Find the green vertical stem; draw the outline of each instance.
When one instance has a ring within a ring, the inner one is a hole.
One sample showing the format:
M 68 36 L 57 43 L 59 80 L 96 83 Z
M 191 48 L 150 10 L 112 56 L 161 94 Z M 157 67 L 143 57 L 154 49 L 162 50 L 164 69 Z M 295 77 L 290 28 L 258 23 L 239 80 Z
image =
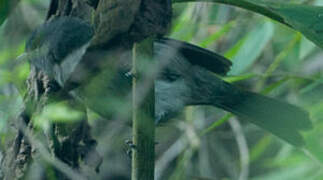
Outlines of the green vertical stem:
M 154 139 L 155 134 L 154 113 L 155 96 L 154 98 L 154 80 L 152 77 L 151 71 L 154 63 L 153 58 L 153 38 L 149 38 L 139 43 L 136 43 L 133 48 L 133 67 L 132 71 L 133 75 L 133 121 L 133 141 L 134 147 L 132 155 L 132 180 L 153 180 L 154 178 L 155 142 Z
M 302 37 L 300 33 L 296 33 L 294 37 L 284 48 L 276 57 L 273 62 L 268 68 L 264 74 L 262 78 L 258 83 L 256 86 L 256 87 L 261 88 L 264 86 L 265 82 L 273 73 L 279 66 L 283 60 L 287 59 L 286 58 L 297 44 L 298 43 L 300 42 L 301 38 Z

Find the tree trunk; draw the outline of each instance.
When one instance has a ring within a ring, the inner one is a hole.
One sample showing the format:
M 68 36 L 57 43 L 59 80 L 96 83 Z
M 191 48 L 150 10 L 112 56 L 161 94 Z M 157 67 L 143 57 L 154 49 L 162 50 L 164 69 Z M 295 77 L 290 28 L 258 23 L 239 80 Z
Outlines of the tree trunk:
M 54 81 L 49 79 L 45 73 L 36 69 L 32 64 L 31 71 L 27 82 L 28 90 L 24 98 L 24 106 L 15 123 L 17 130 L 17 136 L 10 146 L 10 150 L 5 153 L 5 157 L 0 167 L 3 171 L 4 179 L 23 179 L 27 176 L 27 172 L 33 171 L 33 167 L 38 164 L 46 165 L 46 167 L 40 168 L 42 179 L 51 178 L 53 174 L 49 175 L 47 169 L 53 168 L 54 175 L 58 179 L 85 179 L 92 175 L 81 168 L 87 165 L 97 172 L 102 161 L 95 149 L 97 143 L 91 136 L 86 114 L 86 106 L 73 98 L 66 93 L 62 92 L 58 84 Z M 96 32 L 90 48 L 104 48 L 108 49 L 112 46 L 122 46 L 131 47 L 134 43 L 142 40 L 150 36 L 161 35 L 165 33 L 168 27 L 171 15 L 170 1 L 162 0 L 126 0 L 122 1 L 116 0 L 51 0 L 50 6 L 48 10 L 47 20 L 51 20 L 54 16 L 72 16 L 80 18 L 90 23 L 94 26 Z M 78 121 L 72 124 L 52 123 L 48 131 L 41 133 L 33 127 L 32 119 L 38 115 L 42 111 L 44 107 L 50 103 L 59 101 L 65 101 L 69 108 L 77 110 L 83 114 Z M 35 141 L 35 136 L 45 137 L 48 139 L 42 143 Z M 132 18 L 120 16 L 120 12 L 131 12 Z M 112 10 L 111 7 L 118 7 Z M 40 134 L 46 134 L 42 136 Z

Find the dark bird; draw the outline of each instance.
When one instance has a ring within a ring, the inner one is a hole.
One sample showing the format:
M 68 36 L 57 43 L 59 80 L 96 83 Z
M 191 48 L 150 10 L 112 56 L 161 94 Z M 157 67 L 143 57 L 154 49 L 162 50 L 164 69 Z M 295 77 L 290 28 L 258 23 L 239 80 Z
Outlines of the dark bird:
M 224 75 L 230 70 L 231 62 L 222 56 L 208 50 L 180 41 L 164 38 L 154 41 L 154 57 L 161 64 L 165 64 L 159 72 L 155 82 L 155 110 L 156 124 L 162 121 L 166 121 L 173 117 L 187 105 L 211 105 L 232 113 L 264 129 L 296 146 L 302 146 L 304 141 L 299 131 L 311 129 L 312 125 L 307 112 L 294 105 L 256 93 L 244 90 L 222 80 L 218 75 Z M 88 48 L 94 33 L 92 26 L 79 19 L 68 17 L 61 17 L 48 22 L 37 28 L 27 42 L 26 49 L 28 59 L 35 67 L 44 71 L 64 89 L 81 98 L 89 108 L 104 116 L 108 116 L 106 103 L 111 101 L 112 96 L 124 96 L 131 88 L 131 82 L 125 75 L 131 68 L 131 58 L 129 58 L 129 51 L 112 48 L 104 50 Z M 91 91 L 81 90 L 85 83 Z

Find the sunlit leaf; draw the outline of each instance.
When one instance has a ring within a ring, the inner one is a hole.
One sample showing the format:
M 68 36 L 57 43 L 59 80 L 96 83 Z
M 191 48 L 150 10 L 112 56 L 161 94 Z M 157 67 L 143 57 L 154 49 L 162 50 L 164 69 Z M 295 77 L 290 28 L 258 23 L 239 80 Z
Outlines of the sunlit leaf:
M 175 21 L 174 25 L 171 30 L 170 37 L 177 39 L 179 39 L 189 41 L 191 40 L 197 28 L 197 27 L 194 22 L 192 22 L 193 7 L 195 6 L 189 6 Z
M 239 49 L 236 54 L 233 58 L 233 65 L 229 73 L 231 75 L 237 75 L 247 70 L 257 59 L 273 35 L 273 26 L 271 22 L 267 21 L 266 22 L 256 25 L 253 30 L 246 35 L 242 40 L 240 40 L 244 42 L 241 44 Z
M 57 103 L 51 104 L 46 106 L 40 114 L 35 117 L 35 124 L 39 126 L 46 126 L 47 123 L 52 122 L 71 123 L 82 120 L 82 118 L 84 115 L 85 114 L 81 112 L 71 108 L 66 102 L 60 102 L 62 103 Z
M 223 78 L 225 81 L 233 83 L 234 82 L 236 82 L 244 80 L 250 79 L 257 76 L 256 74 L 241 74 L 243 75 L 235 76 L 228 76 Z
M 272 140 L 272 136 L 266 135 L 251 149 L 250 156 L 250 162 L 252 162 L 258 159 L 268 148 L 268 147 L 270 144 Z
M 230 113 L 229 113 L 227 114 L 220 119 L 214 122 L 207 128 L 201 133 L 201 137 L 202 136 L 214 130 L 218 127 L 225 123 L 231 118 L 234 116 Z
M 305 38 L 302 38 L 300 44 L 300 59 L 303 59 L 312 53 L 315 48 L 316 47 L 314 43 Z

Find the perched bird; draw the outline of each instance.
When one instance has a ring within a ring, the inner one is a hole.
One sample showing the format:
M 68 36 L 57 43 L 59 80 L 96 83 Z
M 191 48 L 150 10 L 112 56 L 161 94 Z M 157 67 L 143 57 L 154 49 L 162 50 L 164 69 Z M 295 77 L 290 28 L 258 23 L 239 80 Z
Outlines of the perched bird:
M 94 34 L 93 28 L 87 23 L 77 18 L 67 17 L 61 17 L 53 20 L 49 22 L 43 24 L 35 30 L 33 32 L 26 42 L 26 53 L 25 57 L 37 68 L 46 72 L 48 76 L 54 79 L 58 82 L 60 86 L 64 86 L 65 82 L 78 64 L 85 52 L 90 43 L 90 41 Z
M 173 117 L 187 105 L 211 105 L 232 113 L 268 131 L 294 145 L 300 146 L 304 144 L 300 131 L 310 129 L 312 125 L 307 112 L 298 107 L 279 100 L 244 90 L 222 80 L 218 75 L 224 75 L 230 70 L 231 62 L 222 56 L 210 51 L 181 41 L 164 38 L 154 41 L 154 58 L 162 65 L 155 82 L 155 112 L 156 124 L 162 121 L 166 121 Z M 111 96 L 124 96 L 131 88 L 131 81 L 125 75 L 131 68 L 131 58 L 129 58 L 129 51 L 115 48 L 105 50 L 88 48 L 94 33 L 90 25 L 77 18 L 61 17 L 48 22 L 37 28 L 27 42 L 26 49 L 28 59 L 36 67 L 44 71 L 64 89 L 83 99 L 85 104 L 91 109 L 104 116 L 108 116 L 107 103 L 111 102 Z M 91 84 L 79 91 L 85 84 Z M 108 57 L 113 54 L 113 58 Z

